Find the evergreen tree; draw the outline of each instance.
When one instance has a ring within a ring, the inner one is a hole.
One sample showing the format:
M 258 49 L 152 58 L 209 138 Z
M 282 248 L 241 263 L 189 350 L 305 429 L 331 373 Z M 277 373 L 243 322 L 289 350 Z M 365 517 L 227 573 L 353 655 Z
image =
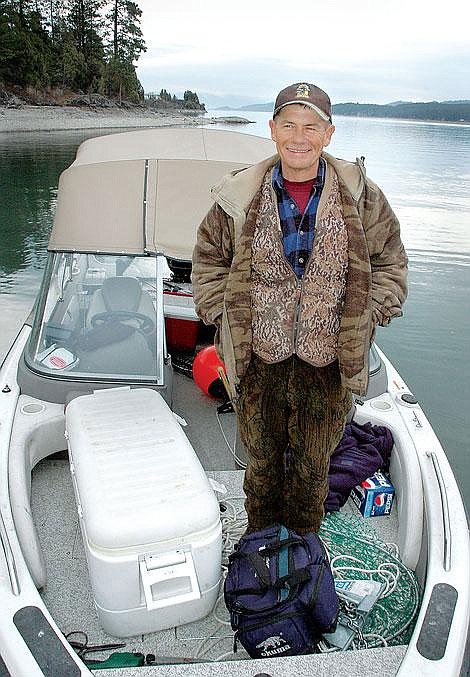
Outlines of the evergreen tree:
M 104 24 L 102 16 L 102 12 L 104 5 L 104 0 L 69 0 L 69 9 L 67 15 L 67 24 L 73 40 L 74 45 L 79 54 L 79 59 L 84 63 L 84 69 L 77 74 L 74 84 L 74 88 L 87 91 L 96 91 L 103 70 L 104 48 L 102 36 L 104 31 Z
M 136 3 L 129 0 L 0 0 L 0 84 L 7 85 L 32 86 L 40 90 L 52 86 L 57 86 L 91 92 L 95 91 L 139 101 L 143 99 L 143 91 L 135 70 L 135 62 L 146 48 L 140 27 L 141 10 Z
M 27 29 L 25 39 L 30 60 L 25 77 L 27 83 L 39 89 L 44 88 L 50 85 L 50 72 L 51 58 L 50 39 L 43 25 L 42 16 L 38 11 L 35 10 L 29 14 L 27 21 Z
M 189 90 L 185 90 L 183 97 L 183 104 L 185 108 L 199 108 L 200 104 L 197 93 L 193 92 Z
M 32 4 L 24 0 L 20 0 L 16 2 L 3 2 L 0 6 L 0 80 L 5 83 L 13 83 L 24 87 L 31 86 L 38 88 L 46 87 L 49 83 L 48 69 L 50 56 L 50 52 L 47 34 L 42 25 L 42 16 L 37 12 L 32 10 Z
M 133 102 L 138 103 L 144 99 L 144 91 L 139 81 L 133 64 L 124 62 L 111 58 L 104 66 L 99 88 L 100 93 L 110 96 L 118 97 L 120 101 L 124 98 Z
M 113 0 L 106 18 L 111 29 L 107 47 L 108 61 L 101 84 L 100 90 L 109 95 L 118 96 L 120 100 L 124 97 L 136 102 L 143 99 L 143 90 L 137 78 L 134 63 L 146 49 L 140 26 L 141 9 L 135 3 L 128 0 Z
M 107 19 L 112 28 L 112 41 L 109 47 L 112 53 L 113 58 L 122 62 L 133 63 L 138 60 L 141 53 L 146 51 L 146 47 L 143 39 L 140 23 L 142 12 L 135 2 L 128 0 L 112 0 L 112 5 L 110 10 L 107 15 Z
M 70 31 L 64 30 L 59 32 L 58 42 L 55 43 L 57 50 L 58 58 L 56 63 L 57 67 L 56 73 L 55 82 L 63 87 L 71 89 L 77 89 L 77 84 L 81 78 L 81 74 L 85 72 L 86 66 L 84 53 L 78 50 L 73 35 Z
M 12 6 L 5 2 L 1 2 L 0 7 L 0 82 L 9 83 L 15 81 L 15 77 L 18 71 L 18 66 L 17 62 L 19 53 L 21 48 L 20 41 L 20 22 L 18 13 Z
M 39 4 L 39 10 L 43 17 L 44 21 L 53 43 L 57 41 L 60 37 L 61 26 L 63 28 L 63 20 L 65 16 L 65 9 L 63 0 L 36 0 Z

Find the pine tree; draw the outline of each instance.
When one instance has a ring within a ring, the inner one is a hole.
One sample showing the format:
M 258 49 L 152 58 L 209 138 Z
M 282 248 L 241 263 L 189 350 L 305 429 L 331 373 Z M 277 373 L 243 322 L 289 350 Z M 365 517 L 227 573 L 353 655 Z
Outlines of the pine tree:
M 69 0 L 69 7 L 66 20 L 75 48 L 84 64 L 84 69 L 76 75 L 75 88 L 87 91 L 96 91 L 103 70 L 104 48 L 103 40 L 104 26 L 102 15 L 105 0 Z
M 112 41 L 109 47 L 111 51 L 113 58 L 121 62 L 133 63 L 138 60 L 141 53 L 147 51 L 140 26 L 142 12 L 136 3 L 129 0 L 112 0 L 112 5 L 110 10 L 107 15 L 108 23 L 112 25 Z
M 60 36 L 61 25 L 63 25 L 63 20 L 65 16 L 65 9 L 63 0 L 36 0 L 40 13 L 42 14 L 45 25 L 50 34 L 53 44 Z
M 138 101 L 143 100 L 143 89 L 136 75 L 135 62 L 146 48 L 140 26 L 141 11 L 137 4 L 128 0 L 0 0 L 0 84 L 8 85 L 31 86 L 41 90 L 52 85 L 90 92 L 97 91 L 113 96 L 123 97 Z
M 108 24 L 112 31 L 108 31 L 109 36 L 107 47 L 108 61 L 101 84 L 100 90 L 109 95 L 118 96 L 120 100 L 124 97 L 137 102 L 143 99 L 143 90 L 137 78 L 134 63 L 146 49 L 140 26 L 141 9 L 135 3 L 128 0 L 113 0 L 110 10 L 106 16 Z
M 0 3 L 0 81 L 9 84 L 17 84 L 24 87 L 31 86 L 37 88 L 45 88 L 49 83 L 49 63 L 51 54 L 48 36 L 42 24 L 42 16 L 36 11 L 33 3 L 28 0 L 19 0 Z
M 185 108 L 198 109 L 200 105 L 199 99 L 197 93 L 193 92 L 189 90 L 185 90 L 183 97 L 183 104 Z

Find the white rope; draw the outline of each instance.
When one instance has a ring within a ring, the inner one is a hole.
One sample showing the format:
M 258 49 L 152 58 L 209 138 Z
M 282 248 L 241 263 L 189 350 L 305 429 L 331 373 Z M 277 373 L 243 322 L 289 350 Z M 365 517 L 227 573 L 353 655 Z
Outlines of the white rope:
M 364 635 L 365 647 L 369 646 L 367 638 L 373 635 L 380 640 L 381 644 L 388 643 L 405 632 L 411 623 L 419 605 L 419 592 L 416 581 L 409 570 L 401 564 L 398 556 L 394 557 L 391 551 L 398 552 L 398 545 L 389 543 L 385 544 L 378 544 L 374 539 L 356 535 L 352 538 L 357 542 L 366 544 L 373 547 L 378 551 L 386 554 L 392 558 L 388 561 L 382 562 L 376 569 L 363 566 L 363 562 L 352 556 L 342 554 L 330 559 L 331 568 L 334 578 L 348 577 L 342 575 L 348 571 L 363 573 L 372 578 L 372 574 L 376 574 L 386 585 L 379 599 L 374 606 L 380 608 L 382 617 L 389 616 L 388 610 L 380 604 L 380 600 L 390 596 L 395 590 L 401 574 L 406 575 L 415 593 L 415 602 L 413 610 L 406 622 L 395 631 L 384 636 L 378 633 L 370 633 Z M 359 646 L 353 641 L 353 648 L 364 648 L 364 646 Z M 338 566 L 336 561 L 343 561 L 345 566 Z M 360 566 L 346 565 L 346 560 Z M 331 528 L 330 533 L 341 533 Z M 376 643 L 372 643 L 371 648 L 379 645 Z M 384 624 L 386 628 L 389 624 L 386 620 Z M 324 544 L 328 553 L 328 545 Z
M 228 449 L 236 462 L 240 467 L 240 468 L 245 469 L 247 465 L 245 461 L 238 456 L 236 452 L 237 436 L 237 427 L 235 430 L 234 440 L 233 445 L 231 445 L 226 435 L 221 422 L 219 413 L 216 408 L 216 416 L 219 427 L 224 440 Z
M 229 659 L 234 659 L 235 655 L 233 651 L 231 651 L 220 655 L 213 659 L 212 658 L 213 662 L 217 662 L 222 661 Z
M 245 496 L 235 496 L 227 500 L 222 498 L 221 503 L 225 508 L 222 514 L 221 520 L 222 526 L 222 577 L 225 578 L 228 566 L 228 560 L 229 556 L 233 551 L 236 543 L 238 542 L 245 531 L 248 523 L 243 503 Z M 217 636 L 217 632 L 228 627 L 231 628 L 230 620 L 221 616 L 220 604 L 224 599 L 223 592 L 217 599 L 212 612 L 212 617 L 217 625 L 210 636 L 201 640 L 195 654 L 195 658 L 206 658 L 211 661 L 215 662 L 228 659 L 234 657 L 233 649 L 220 655 L 215 658 L 209 656 L 220 642 L 230 640 L 233 644 L 233 634 Z
M 368 633 L 363 635 L 363 637 L 369 647 L 374 647 L 378 645 L 376 644 L 371 644 L 371 642 L 375 639 L 379 640 L 382 646 L 387 647 L 388 643 L 386 639 L 381 635 L 376 633 Z
M 224 598 L 223 594 L 218 597 L 212 613 L 216 621 L 221 625 L 230 627 L 231 625 L 230 621 L 226 618 L 221 618 L 218 614 L 218 613 L 217 609 L 220 603 Z
M 222 504 L 225 506 L 225 510 L 222 514 L 221 520 L 222 526 L 222 562 L 225 569 L 228 565 L 228 560 L 229 556 L 233 551 L 236 544 L 244 533 L 248 525 L 247 517 L 243 506 L 244 496 L 240 496 L 226 500 L 222 500 Z M 237 506 L 232 502 L 239 499 L 243 503 Z
M 348 578 L 349 576 L 342 575 L 348 572 L 362 573 L 366 575 L 372 580 L 373 574 L 377 575 L 385 585 L 385 589 L 381 594 L 380 599 L 389 596 L 395 589 L 400 575 L 400 571 L 397 565 L 393 561 L 381 563 L 377 568 L 372 568 L 361 566 L 363 563 L 355 557 L 346 555 L 340 555 L 335 557 L 331 561 L 331 569 L 335 578 Z M 335 563 L 339 560 L 348 560 L 356 563 L 360 566 L 346 565 L 340 566 Z
M 318 649 L 320 653 L 332 653 L 340 651 L 341 650 L 337 647 L 330 647 L 324 640 L 320 640 L 317 645 Z

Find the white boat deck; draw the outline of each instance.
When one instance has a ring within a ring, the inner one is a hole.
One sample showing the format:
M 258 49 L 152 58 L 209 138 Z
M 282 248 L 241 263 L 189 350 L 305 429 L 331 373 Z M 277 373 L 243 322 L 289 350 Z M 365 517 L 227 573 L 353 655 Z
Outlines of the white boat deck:
M 168 658 L 173 661 L 183 658 L 209 662 L 168 664 L 158 668 L 158 675 L 212 675 L 214 667 L 212 661 L 223 656 L 229 660 L 218 664 L 217 675 L 247 674 L 242 661 L 248 656 L 240 645 L 236 655 L 231 655 L 233 644 L 233 634 L 228 624 L 223 626 L 212 614 L 203 620 L 173 629 L 123 640 L 110 637 L 100 628 L 93 603 L 68 462 L 65 458 L 47 458 L 39 463 L 33 473 L 32 492 L 32 508 L 48 570 L 47 584 L 42 593 L 45 602 L 52 616 L 64 634 L 76 631 L 86 632 L 89 643 L 93 645 L 121 641 L 127 646 L 115 650 L 137 652 Z M 188 422 L 185 430 L 209 475 L 227 487 L 227 498 L 243 509 L 242 477 L 244 472 L 237 469 L 217 425 L 215 413 L 218 402 L 211 402 L 184 376 L 175 374 L 174 410 Z M 260 660 L 256 662 L 257 670 L 249 669 L 249 674 L 268 674 L 273 676 L 311 675 L 373 675 L 379 668 L 382 676 L 395 675 L 405 651 L 404 646 L 324 655 L 316 655 Z M 397 542 L 397 520 L 395 510 L 390 517 L 373 519 L 373 525 L 384 542 Z M 155 675 L 155 667 L 142 667 L 111 670 L 99 670 L 95 674 L 136 676 Z M 222 414 L 222 422 L 229 441 L 233 441 L 235 434 L 234 414 Z M 228 615 L 222 599 L 216 608 L 217 614 L 228 623 Z M 89 659 L 105 659 L 113 650 L 90 654 Z M 358 512 L 353 505 L 345 509 Z
M 198 622 L 152 634 L 121 640 L 109 636 L 100 628 L 93 604 L 93 600 L 81 538 L 68 460 L 45 460 L 39 464 L 34 472 L 32 490 L 32 504 L 48 571 L 48 581 L 43 593 L 44 600 L 55 621 L 65 634 L 75 631 L 87 632 L 90 644 L 124 641 L 127 646 L 115 650 L 137 652 L 175 659 L 196 657 L 205 637 L 221 637 L 220 641 L 208 640 L 208 652 L 203 652 L 201 658 L 211 662 L 220 655 L 232 652 L 233 634 L 229 626 L 221 626 L 213 616 Z M 362 651 L 337 654 L 258 661 L 260 673 L 266 672 L 274 677 L 298 675 L 346 675 L 350 676 L 374 674 L 378 666 L 383 677 L 395 675 L 405 651 L 405 646 Z M 197 663 L 160 666 L 158 675 L 213 675 L 213 664 Z M 213 471 L 208 474 L 226 485 L 230 497 L 240 497 L 242 471 Z M 380 536 L 389 543 L 396 527 L 394 516 L 374 520 L 374 526 L 381 522 Z M 140 676 L 155 674 L 153 667 L 126 669 L 125 674 Z M 234 675 L 234 664 L 219 663 L 218 675 Z M 111 677 L 124 674 L 123 670 L 107 670 L 95 672 Z M 219 615 L 228 620 L 228 615 L 222 601 L 218 606 Z M 99 654 L 90 654 L 90 658 L 102 659 L 113 651 L 108 650 Z M 240 646 L 236 658 L 240 660 L 248 656 Z

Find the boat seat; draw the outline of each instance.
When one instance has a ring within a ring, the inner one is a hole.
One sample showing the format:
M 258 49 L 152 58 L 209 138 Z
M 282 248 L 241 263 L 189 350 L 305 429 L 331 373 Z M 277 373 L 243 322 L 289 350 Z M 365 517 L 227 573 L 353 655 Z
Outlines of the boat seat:
M 92 296 L 86 318 L 86 332 L 81 341 L 79 368 L 84 372 L 95 373 L 151 375 L 155 369 L 156 311 L 150 295 L 142 289 L 139 281 L 133 277 L 112 277 L 104 280 L 103 285 Z
M 155 310 L 153 302 L 148 292 L 143 290 L 139 281 L 133 277 L 111 277 L 104 280 L 102 287 L 95 292 L 92 297 L 87 315 L 87 326 L 92 326 L 93 317 L 102 313 L 109 312 L 134 312 L 147 316 L 155 325 Z

